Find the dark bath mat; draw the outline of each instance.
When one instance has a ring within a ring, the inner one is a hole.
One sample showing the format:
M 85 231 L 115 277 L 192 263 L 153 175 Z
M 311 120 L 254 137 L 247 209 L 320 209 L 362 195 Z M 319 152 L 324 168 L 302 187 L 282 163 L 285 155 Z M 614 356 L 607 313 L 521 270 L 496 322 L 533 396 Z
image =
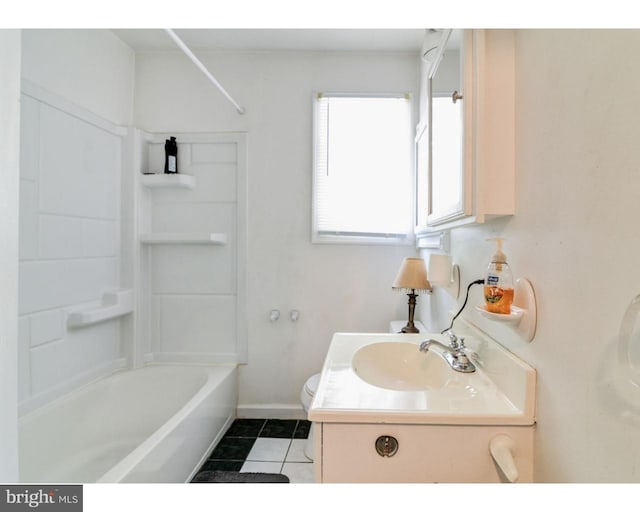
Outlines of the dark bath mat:
M 212 471 L 203 471 L 197 474 L 192 481 L 194 483 L 290 483 L 289 479 L 286 475 L 271 473 L 243 473 L 231 471 L 214 470 Z

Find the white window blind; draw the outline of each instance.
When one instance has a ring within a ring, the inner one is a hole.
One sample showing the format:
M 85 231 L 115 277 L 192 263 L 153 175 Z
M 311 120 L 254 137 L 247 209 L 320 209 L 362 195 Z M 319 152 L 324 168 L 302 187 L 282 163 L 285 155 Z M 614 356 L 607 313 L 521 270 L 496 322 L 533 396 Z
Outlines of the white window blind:
M 313 226 L 314 241 L 408 242 L 412 227 L 412 157 L 413 145 L 410 100 L 405 96 L 322 95 L 317 96 L 315 103 Z

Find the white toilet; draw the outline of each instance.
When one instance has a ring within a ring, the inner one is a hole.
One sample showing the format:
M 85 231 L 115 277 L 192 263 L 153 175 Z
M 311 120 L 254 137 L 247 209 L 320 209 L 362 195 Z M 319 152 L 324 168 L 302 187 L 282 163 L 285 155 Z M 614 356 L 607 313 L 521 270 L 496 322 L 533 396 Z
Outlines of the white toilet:
M 315 374 L 306 381 L 301 391 L 300 395 L 303 408 L 307 414 L 312 401 L 317 389 L 320 378 L 320 374 Z M 314 450 L 314 425 L 312 422 L 309 433 L 308 438 L 305 444 L 304 451 L 305 456 L 311 460 L 313 460 Z

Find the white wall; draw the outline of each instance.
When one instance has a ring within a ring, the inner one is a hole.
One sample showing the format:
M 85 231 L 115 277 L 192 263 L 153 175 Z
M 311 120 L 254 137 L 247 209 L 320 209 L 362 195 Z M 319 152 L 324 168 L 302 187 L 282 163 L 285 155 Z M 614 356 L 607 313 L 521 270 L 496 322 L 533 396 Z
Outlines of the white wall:
M 0 69 L 2 69 L 2 81 L 0 81 L 0 116 L 3 126 L 3 135 L 0 139 L 0 238 L 2 242 L 0 253 L 0 341 L 0 482 L 16 482 L 18 477 L 17 447 L 18 443 L 17 422 L 17 319 L 18 303 L 17 296 L 18 280 L 18 200 L 19 178 L 20 96 L 20 65 L 21 43 L 19 30 L 0 30 Z
M 640 50 L 640 31 L 527 30 L 516 33 L 516 215 L 478 228 L 453 229 L 451 240 L 453 260 L 461 264 L 464 290 L 470 281 L 482 277 L 494 246 L 485 239 L 498 234 L 506 238 L 505 251 L 516 277 L 528 277 L 535 289 L 539 313 L 536 337 L 530 345 L 506 335 L 499 340 L 538 370 L 538 385 L 536 453 L 536 480 L 543 482 L 640 482 L 640 454 L 636 447 L 640 429 L 640 395 L 634 385 L 626 395 L 616 395 L 611 383 L 621 371 L 615 364 L 617 335 L 626 306 L 640 291 L 638 219 L 640 215 L 640 146 L 637 141 L 640 80 L 640 69 L 629 64 L 636 61 Z M 439 327 L 447 322 L 442 316 L 452 304 L 439 294 Z M 465 317 L 482 301 L 479 287 L 475 287 Z
M 336 331 L 387 331 L 389 320 L 406 317 L 406 296 L 391 291 L 391 284 L 403 257 L 415 253 L 411 247 L 392 247 L 311 245 L 311 161 L 312 95 L 314 91 L 415 91 L 417 84 L 417 59 L 411 54 L 329 54 L 305 52 L 273 53 L 198 53 L 199 57 L 236 100 L 247 110 L 242 117 L 180 52 L 140 54 L 136 56 L 135 124 L 149 132 L 248 131 L 249 194 L 248 211 L 248 297 L 249 364 L 240 371 L 240 407 L 284 405 L 298 408 L 300 390 L 307 377 L 320 370 L 332 333 Z M 279 322 L 269 323 L 269 311 L 274 308 L 282 311 Z M 300 310 L 300 320 L 293 324 L 288 317 L 291 309 Z
M 131 124 L 133 104 L 133 72 L 135 60 L 133 51 L 109 30 L 82 29 L 66 30 L 50 29 L 22 30 L 23 59 L 22 64 L 22 77 L 38 85 L 48 91 L 64 98 L 116 124 L 125 125 Z
M 120 193 L 121 138 L 23 92 L 21 99 L 20 226 L 19 310 L 20 374 L 19 398 L 23 402 L 119 358 L 119 325 L 115 320 L 84 328 L 67 329 L 66 318 L 71 311 L 100 304 L 103 292 L 120 288 L 119 270 L 120 266 Z
M 80 329 L 67 329 L 65 315 L 76 309 L 99 305 L 103 292 L 120 288 L 120 185 L 122 162 L 122 131 L 111 122 L 129 122 L 132 114 L 134 52 L 107 31 L 24 30 L 23 35 L 22 75 L 23 79 L 20 172 L 19 382 L 19 399 L 23 404 L 35 397 L 43 400 L 101 372 L 109 371 L 121 356 L 119 322 L 111 321 Z

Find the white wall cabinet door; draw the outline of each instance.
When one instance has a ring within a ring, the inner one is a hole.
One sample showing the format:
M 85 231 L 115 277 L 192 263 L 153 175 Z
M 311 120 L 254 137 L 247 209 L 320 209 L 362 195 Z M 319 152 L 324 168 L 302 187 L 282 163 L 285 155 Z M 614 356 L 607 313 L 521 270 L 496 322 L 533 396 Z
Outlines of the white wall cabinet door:
M 459 30 L 426 31 L 421 74 L 421 104 L 420 121 L 416 131 L 417 213 L 416 232 L 419 238 L 430 233 L 466 224 L 483 223 L 490 218 L 514 214 L 514 32 L 510 30 Z

